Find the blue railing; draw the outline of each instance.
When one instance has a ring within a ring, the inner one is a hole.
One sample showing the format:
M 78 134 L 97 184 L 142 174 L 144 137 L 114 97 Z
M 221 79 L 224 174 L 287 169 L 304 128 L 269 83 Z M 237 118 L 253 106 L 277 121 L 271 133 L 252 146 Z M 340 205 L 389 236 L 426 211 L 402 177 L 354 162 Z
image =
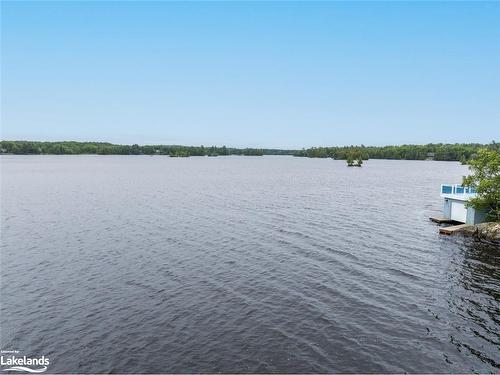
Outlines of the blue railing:
M 477 193 L 476 189 L 473 187 L 469 187 L 458 184 L 445 184 L 441 185 L 441 194 L 465 195 L 473 195 Z

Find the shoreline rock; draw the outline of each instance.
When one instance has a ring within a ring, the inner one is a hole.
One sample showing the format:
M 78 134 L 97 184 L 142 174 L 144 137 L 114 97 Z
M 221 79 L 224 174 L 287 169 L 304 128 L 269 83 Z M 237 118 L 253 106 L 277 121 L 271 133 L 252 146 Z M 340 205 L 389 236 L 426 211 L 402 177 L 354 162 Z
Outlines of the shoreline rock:
M 462 233 L 466 236 L 473 237 L 479 241 L 488 243 L 498 247 L 500 247 L 500 222 L 487 222 L 482 224 L 471 225 L 463 228 Z

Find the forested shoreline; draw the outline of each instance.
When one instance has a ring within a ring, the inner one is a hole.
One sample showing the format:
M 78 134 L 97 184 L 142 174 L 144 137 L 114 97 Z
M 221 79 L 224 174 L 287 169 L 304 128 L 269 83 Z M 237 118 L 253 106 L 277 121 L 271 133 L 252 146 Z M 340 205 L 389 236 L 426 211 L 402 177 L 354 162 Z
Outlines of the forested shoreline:
M 104 142 L 79 142 L 73 141 L 51 142 L 27 141 L 0 141 L 0 153 L 19 154 L 52 154 L 61 155 L 66 154 L 70 155 L 87 154 L 110 155 L 168 155 L 174 157 L 201 156 L 215 156 L 236 155 L 259 156 L 266 154 L 270 155 L 293 154 L 294 150 L 259 149 L 253 148 L 231 148 L 224 146 L 220 147 L 214 146 L 207 147 L 203 146 L 161 145 L 121 145 Z
M 167 155 L 173 157 L 241 155 L 251 156 L 274 155 L 291 155 L 299 157 L 320 158 L 330 158 L 343 160 L 351 158 L 374 159 L 421 160 L 429 159 L 447 161 L 466 161 L 473 158 L 480 148 L 486 148 L 500 153 L 500 144 L 493 141 L 489 144 L 470 143 L 466 144 L 440 144 L 385 146 L 367 146 L 317 147 L 299 150 L 244 148 L 238 148 L 210 146 L 154 145 L 121 145 L 104 142 L 78 142 L 74 141 L 52 142 L 26 141 L 9 141 L 5 140 L 0 142 L 0 152 L 4 154 L 46 154 L 67 155 L 87 154 L 110 155 Z
M 493 141 L 488 144 L 471 143 L 465 144 L 444 144 L 440 143 L 436 144 L 416 145 L 380 146 L 363 146 L 321 147 L 305 149 L 299 151 L 294 155 L 313 158 L 330 158 L 344 160 L 361 157 L 365 160 L 372 159 L 420 160 L 460 161 L 464 162 L 473 158 L 481 148 L 486 148 L 493 151 L 500 152 L 500 144 Z

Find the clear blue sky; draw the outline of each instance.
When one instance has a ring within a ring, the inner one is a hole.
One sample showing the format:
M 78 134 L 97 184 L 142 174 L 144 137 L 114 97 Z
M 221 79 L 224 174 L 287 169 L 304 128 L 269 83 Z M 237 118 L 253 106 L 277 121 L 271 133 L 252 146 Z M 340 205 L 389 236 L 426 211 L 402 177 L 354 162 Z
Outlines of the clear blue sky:
M 120 143 L 192 144 L 292 148 L 325 145 L 363 144 L 370 145 L 440 142 L 487 142 L 500 139 L 500 2 L 115 2 L 2 2 L 2 138 L 38 140 L 96 140 Z

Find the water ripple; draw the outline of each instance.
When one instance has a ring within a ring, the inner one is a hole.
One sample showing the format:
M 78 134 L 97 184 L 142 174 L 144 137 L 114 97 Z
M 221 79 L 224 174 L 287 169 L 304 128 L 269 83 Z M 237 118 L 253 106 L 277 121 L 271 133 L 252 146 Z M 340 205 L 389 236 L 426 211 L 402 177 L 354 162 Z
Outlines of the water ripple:
M 240 157 L 204 158 L 57 156 L 1 156 L 2 169 L 1 224 L 2 277 L 1 290 L 1 347 L 21 350 L 27 354 L 50 356 L 50 373 L 222 372 L 245 373 L 420 372 L 499 372 L 500 263 L 498 250 L 457 238 L 441 238 L 427 216 L 439 215 L 442 203 L 435 189 L 442 183 L 458 181 L 467 169 L 457 163 L 370 160 L 360 169 L 345 168 L 345 162 L 286 157 Z

